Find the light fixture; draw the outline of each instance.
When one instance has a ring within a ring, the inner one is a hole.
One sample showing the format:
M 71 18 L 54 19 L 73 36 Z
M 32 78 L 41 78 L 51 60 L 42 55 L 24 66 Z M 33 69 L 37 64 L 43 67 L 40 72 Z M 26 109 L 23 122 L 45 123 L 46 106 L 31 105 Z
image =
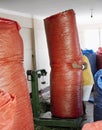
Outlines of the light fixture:
M 91 9 L 91 18 L 93 18 L 93 9 Z

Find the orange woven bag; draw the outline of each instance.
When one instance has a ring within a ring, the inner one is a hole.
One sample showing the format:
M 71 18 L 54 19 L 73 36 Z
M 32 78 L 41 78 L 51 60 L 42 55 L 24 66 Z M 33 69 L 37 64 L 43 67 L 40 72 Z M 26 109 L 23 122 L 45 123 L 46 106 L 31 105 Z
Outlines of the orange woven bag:
M 31 105 L 28 89 L 26 78 L 23 65 L 23 41 L 19 33 L 19 31 L 20 27 L 16 21 L 5 19 L 0 18 L 0 89 L 1 89 L 7 92 L 16 96 L 16 104 L 15 115 L 12 129 L 9 130 L 34 130 L 33 117 Z
M 13 129 L 13 125 L 15 117 L 15 113 L 16 103 L 16 97 L 8 93 L 3 91 L 4 90 L 0 90 L 0 130 L 5 130 L 3 129 L 8 130 L 12 130 Z

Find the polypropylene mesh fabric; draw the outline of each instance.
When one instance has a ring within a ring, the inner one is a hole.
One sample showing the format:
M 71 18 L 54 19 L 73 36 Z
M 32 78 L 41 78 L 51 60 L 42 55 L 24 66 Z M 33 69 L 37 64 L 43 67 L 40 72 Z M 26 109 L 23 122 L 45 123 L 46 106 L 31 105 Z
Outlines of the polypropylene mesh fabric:
M 63 118 L 75 118 L 81 116 L 83 112 L 82 109 L 82 70 L 78 68 L 73 68 L 72 65 L 75 61 L 78 65 L 82 65 L 82 56 L 80 47 L 79 42 L 76 24 L 75 15 L 74 11 L 73 10 L 69 10 L 54 15 L 46 18 L 44 21 L 46 34 L 48 46 L 50 60 L 51 70 L 50 76 L 51 96 L 51 111 L 53 116 Z
M 96 53 L 96 58 L 97 70 L 102 69 L 102 47 L 99 47 Z
M 16 103 L 16 97 L 15 96 L 3 91 L 4 90 L 0 90 L 0 130 L 12 130 L 13 129 L 13 125 L 15 117 L 15 113 Z
M 84 130 L 101 130 L 102 128 L 102 121 L 95 121 L 97 122 L 92 122 L 84 124 L 83 128 L 81 129 Z
M 9 93 L 14 94 L 16 97 L 16 104 L 15 117 L 12 129 L 10 130 L 34 130 L 33 116 L 32 111 L 30 99 L 28 89 L 27 83 L 24 71 L 23 62 L 23 42 L 21 37 L 19 33 L 20 26 L 15 21 L 4 19 L 1 18 L 0 21 L 0 89 L 2 89 Z

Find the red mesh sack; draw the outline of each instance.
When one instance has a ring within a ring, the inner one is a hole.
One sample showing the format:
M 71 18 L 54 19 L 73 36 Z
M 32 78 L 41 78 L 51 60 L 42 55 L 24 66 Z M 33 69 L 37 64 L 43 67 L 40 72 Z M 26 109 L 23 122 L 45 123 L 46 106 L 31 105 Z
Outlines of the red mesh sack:
M 4 90 L 0 90 L 0 130 L 12 130 L 13 128 L 13 123 L 15 118 L 15 114 L 16 102 L 16 97 L 8 93 L 3 91 Z
M 56 117 L 65 118 L 75 118 L 81 116 L 83 112 L 82 105 L 82 71 L 79 66 L 81 66 L 82 64 L 82 56 L 80 47 L 79 42 L 76 24 L 75 18 L 75 14 L 73 10 L 69 10 L 54 15 L 46 18 L 44 20 L 46 34 L 48 46 L 50 60 L 51 70 L 50 76 L 51 94 L 51 107 L 52 115 Z M 73 68 L 73 66 L 74 62 L 77 66 L 78 64 L 78 67 Z
M 28 88 L 25 74 L 23 64 L 23 42 L 21 37 L 19 33 L 20 26 L 15 21 L 4 19 L 1 18 L 0 21 L 0 89 L 2 89 L 9 93 L 14 94 L 16 97 L 16 103 L 15 118 L 13 124 L 13 126 L 11 130 L 34 130 L 32 111 L 31 105 Z
M 102 69 L 102 47 L 99 47 L 96 53 L 96 61 L 98 71 L 100 69 Z
M 84 127 L 83 125 L 82 130 L 101 130 L 102 128 L 102 121 L 95 121 L 97 122 L 93 122 L 84 124 Z

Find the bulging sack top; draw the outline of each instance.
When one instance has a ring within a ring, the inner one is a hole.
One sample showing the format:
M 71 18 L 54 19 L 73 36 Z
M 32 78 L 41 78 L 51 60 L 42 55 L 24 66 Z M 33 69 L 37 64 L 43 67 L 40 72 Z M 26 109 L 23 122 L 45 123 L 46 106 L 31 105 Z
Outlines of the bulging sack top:
M 12 60 L 16 61 L 20 59 L 21 60 L 23 60 L 23 48 L 22 39 L 19 33 L 20 28 L 19 24 L 15 21 L 10 20 L 6 19 L 0 18 L 0 64 L 1 62 L 5 62 L 14 61 Z
M 19 31 L 21 27 L 20 26 L 16 21 L 4 18 L 0 18 L 0 29 L 8 28 L 8 26 L 11 27 L 16 27 Z

